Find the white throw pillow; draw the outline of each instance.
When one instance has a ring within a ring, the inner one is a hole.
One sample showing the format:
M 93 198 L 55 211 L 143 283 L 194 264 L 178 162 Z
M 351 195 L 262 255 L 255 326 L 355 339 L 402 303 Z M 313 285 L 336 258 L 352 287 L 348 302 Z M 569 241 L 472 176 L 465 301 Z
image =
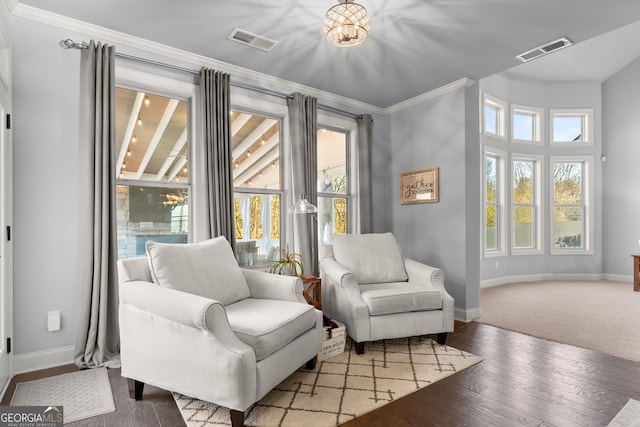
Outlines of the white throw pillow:
M 149 241 L 145 244 L 153 281 L 159 285 L 219 301 L 226 305 L 248 298 L 250 294 L 248 286 L 235 258 L 230 245 L 223 236 L 197 243 L 178 244 L 162 243 Z
M 399 247 L 392 233 L 373 233 L 369 234 L 333 235 L 333 254 L 336 261 L 344 266 L 355 274 L 360 284 L 375 283 L 400 282 L 409 280 L 405 268 Z

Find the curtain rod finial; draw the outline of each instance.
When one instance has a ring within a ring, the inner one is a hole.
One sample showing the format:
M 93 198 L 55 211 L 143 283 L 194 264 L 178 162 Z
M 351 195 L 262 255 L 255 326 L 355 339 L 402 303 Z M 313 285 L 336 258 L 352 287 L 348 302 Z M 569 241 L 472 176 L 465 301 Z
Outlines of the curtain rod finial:
M 84 49 L 88 47 L 86 44 L 82 43 L 77 43 L 75 42 L 71 39 L 60 40 L 59 44 L 62 48 L 67 49 L 75 48 L 78 49 Z

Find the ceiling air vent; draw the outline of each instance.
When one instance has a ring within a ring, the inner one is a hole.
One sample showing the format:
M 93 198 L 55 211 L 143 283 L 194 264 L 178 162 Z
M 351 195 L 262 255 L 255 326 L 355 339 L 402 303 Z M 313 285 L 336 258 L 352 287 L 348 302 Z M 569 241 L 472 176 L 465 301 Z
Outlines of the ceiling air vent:
M 235 28 L 229 35 L 227 38 L 230 40 L 267 52 L 271 50 L 278 42 L 249 32 L 238 28 Z
M 523 53 L 516 56 L 519 60 L 523 62 L 527 62 L 538 57 L 542 56 L 572 45 L 572 42 L 568 39 L 562 36 L 562 38 L 555 40 L 544 45 L 540 46 Z

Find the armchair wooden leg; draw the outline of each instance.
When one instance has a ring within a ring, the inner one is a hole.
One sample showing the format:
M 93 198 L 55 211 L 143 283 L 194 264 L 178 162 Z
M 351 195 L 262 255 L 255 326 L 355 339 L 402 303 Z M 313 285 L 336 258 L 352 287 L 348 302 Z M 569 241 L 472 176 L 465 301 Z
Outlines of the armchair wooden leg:
M 244 411 L 232 410 L 230 410 L 230 414 L 231 424 L 232 427 L 244 427 L 244 423 L 245 415 Z
M 365 343 L 363 342 L 357 342 L 353 341 L 354 347 L 355 345 L 356 353 L 357 355 L 361 355 L 364 354 L 365 350 Z
M 437 336 L 437 340 L 438 344 L 443 345 L 445 345 L 448 333 L 446 332 L 442 333 L 438 333 Z
M 315 369 L 317 361 L 317 356 L 306 362 L 306 366 L 305 364 L 306 369 L 311 370 Z
M 144 383 L 133 379 L 127 378 L 128 383 L 129 393 L 130 398 L 137 400 L 135 401 L 142 400 L 142 396 L 144 387 Z

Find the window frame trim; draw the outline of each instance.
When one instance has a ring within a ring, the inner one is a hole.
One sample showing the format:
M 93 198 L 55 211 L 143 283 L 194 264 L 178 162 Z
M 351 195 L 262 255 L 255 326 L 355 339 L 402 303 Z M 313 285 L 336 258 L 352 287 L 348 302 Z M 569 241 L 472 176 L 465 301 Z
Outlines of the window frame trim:
M 360 207 L 358 200 L 359 176 L 358 157 L 359 159 L 357 124 L 354 118 L 350 120 L 345 117 L 338 117 L 318 109 L 317 130 L 324 128 L 336 132 L 344 132 L 346 135 L 346 159 L 347 189 L 346 193 L 329 193 L 317 192 L 317 197 L 342 197 L 347 199 L 347 233 L 360 233 L 360 225 L 358 220 Z
M 201 141 L 200 135 L 197 131 L 198 112 L 196 106 L 199 100 L 198 85 L 158 75 L 153 73 L 132 69 L 116 64 L 114 86 L 136 91 L 143 91 L 186 101 L 189 114 L 188 135 L 187 133 L 188 154 L 187 165 L 189 172 L 187 181 L 183 183 L 179 182 L 168 182 L 131 179 L 120 179 L 116 174 L 115 185 L 138 186 L 145 186 L 163 188 L 187 188 L 189 194 L 187 203 L 188 213 L 188 219 L 187 242 L 193 242 L 197 231 L 197 202 L 195 201 L 198 188 L 197 181 L 193 179 L 195 171 L 193 158 L 197 147 L 195 141 Z
M 505 180 L 508 175 L 507 165 L 509 157 L 507 152 L 493 147 L 489 147 L 485 146 L 483 151 L 481 171 L 482 175 L 481 183 L 482 187 L 482 206 L 483 206 L 481 218 L 482 239 L 482 247 L 483 259 L 509 256 L 507 234 L 507 224 L 510 220 L 507 215 L 506 204 L 506 195 L 508 188 Z M 486 194 L 486 159 L 489 155 L 498 159 L 496 169 L 496 179 L 497 195 L 496 199 L 497 207 L 497 240 L 498 248 L 495 250 L 486 248 L 486 209 L 487 205 Z
M 550 146 L 567 147 L 579 147 L 594 146 L 594 108 L 551 108 L 549 111 L 549 142 Z M 554 116 L 582 116 L 582 140 L 578 141 L 554 141 Z
M 543 222 L 542 213 L 544 212 L 543 197 L 543 178 L 544 162 L 545 156 L 539 155 L 520 153 L 511 153 L 510 164 L 510 191 L 511 197 L 510 201 L 511 215 L 511 232 L 510 241 L 511 255 L 517 256 L 524 255 L 535 255 L 544 254 L 543 229 Z M 515 189 L 514 186 L 513 174 L 514 168 L 513 163 L 519 160 L 535 162 L 534 171 L 534 201 L 533 205 L 534 211 L 534 235 L 535 243 L 533 248 L 515 248 L 515 212 L 516 202 L 513 194 Z
M 280 250 L 288 246 L 294 248 L 294 241 L 293 220 L 287 215 L 289 206 L 293 205 L 295 199 L 292 194 L 292 171 L 283 165 L 291 163 L 291 153 L 289 133 L 289 115 L 287 106 L 243 93 L 237 93 L 232 90 L 230 96 L 230 110 L 263 116 L 273 119 L 279 120 L 280 132 L 280 159 L 279 163 L 280 173 L 280 190 L 266 190 L 262 188 L 238 187 L 233 186 L 233 193 L 258 194 L 278 194 L 280 198 Z
M 550 217 L 549 236 L 549 250 L 551 255 L 594 255 L 595 253 L 593 246 L 595 235 L 595 226 L 594 215 L 595 207 L 593 201 L 595 200 L 594 175 L 594 156 L 590 155 L 561 155 L 553 156 L 549 156 L 549 194 L 550 204 L 549 213 Z M 555 248 L 554 243 L 554 229 L 555 221 L 554 210 L 557 206 L 554 200 L 554 186 L 555 184 L 553 171 L 555 162 L 577 162 L 584 163 L 584 170 L 582 180 L 583 202 L 584 216 L 583 214 L 584 248 Z
M 510 120 L 511 130 L 510 135 L 512 143 L 532 145 L 544 145 L 543 133 L 544 125 L 544 109 L 538 107 L 515 104 L 511 104 L 510 115 Z M 531 140 L 519 139 L 514 136 L 514 115 L 518 112 L 531 114 L 534 118 L 533 129 L 533 139 Z
M 481 116 L 481 127 L 483 135 L 503 141 L 507 141 L 507 113 L 508 103 L 483 91 L 482 97 Z M 497 108 L 497 134 L 486 130 L 486 120 L 485 107 L 487 104 Z

